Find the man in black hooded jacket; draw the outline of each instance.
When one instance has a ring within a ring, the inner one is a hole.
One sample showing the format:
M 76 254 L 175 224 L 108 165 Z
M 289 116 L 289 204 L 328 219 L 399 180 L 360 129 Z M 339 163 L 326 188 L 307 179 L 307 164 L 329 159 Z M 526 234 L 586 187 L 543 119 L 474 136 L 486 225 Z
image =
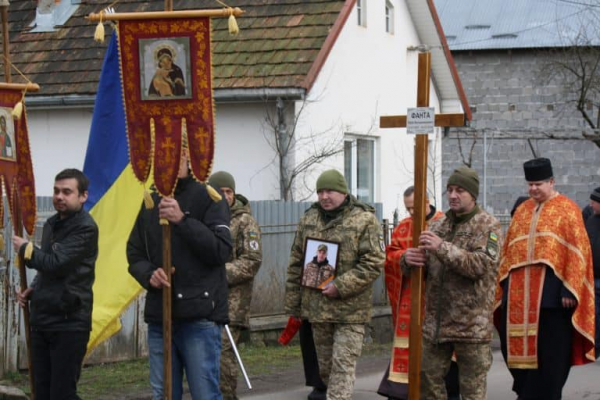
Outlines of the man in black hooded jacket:
M 219 380 L 219 370 L 221 346 L 221 327 L 228 322 L 227 285 L 225 264 L 229 259 L 232 247 L 229 226 L 230 217 L 229 208 L 224 199 L 216 202 L 211 199 L 205 186 L 195 181 L 189 173 L 187 149 L 183 150 L 175 196 L 159 198 L 157 194 L 153 194 L 154 203 L 159 205 L 151 209 L 142 208 L 130 236 L 127 247 L 127 253 L 130 274 L 147 290 L 144 318 L 148 326 L 148 341 L 150 368 L 150 380 L 154 399 L 163 399 L 162 288 L 169 284 L 162 268 L 162 228 L 159 224 L 159 219 L 164 218 L 172 225 L 172 263 L 174 270 L 171 283 L 172 293 L 172 399 L 177 400 L 182 398 L 182 381 L 184 368 L 191 394 L 194 399 L 220 399 Z

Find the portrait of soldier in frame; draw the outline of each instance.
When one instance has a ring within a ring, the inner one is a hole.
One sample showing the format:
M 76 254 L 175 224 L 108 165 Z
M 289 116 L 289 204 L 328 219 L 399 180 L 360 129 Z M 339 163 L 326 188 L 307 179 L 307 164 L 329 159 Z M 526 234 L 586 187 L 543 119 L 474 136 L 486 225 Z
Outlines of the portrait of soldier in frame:
M 307 238 L 305 244 L 304 265 L 301 283 L 303 286 L 321 290 L 335 278 L 336 265 L 339 254 L 339 243 L 327 241 L 321 239 Z

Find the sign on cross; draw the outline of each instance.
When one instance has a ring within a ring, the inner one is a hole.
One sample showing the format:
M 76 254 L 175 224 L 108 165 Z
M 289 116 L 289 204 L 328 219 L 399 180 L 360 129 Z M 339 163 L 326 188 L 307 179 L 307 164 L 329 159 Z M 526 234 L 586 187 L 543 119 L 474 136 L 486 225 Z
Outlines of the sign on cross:
M 424 272 L 422 268 L 413 268 L 410 275 L 411 289 L 411 309 L 409 343 L 409 400 L 420 400 L 420 379 L 422 346 L 423 296 Z M 425 227 L 426 213 L 425 205 L 426 201 L 428 141 L 427 133 L 416 135 L 414 197 L 415 210 L 413 217 L 413 236 L 412 247 L 418 247 L 419 237 Z M 425 52 L 419 54 L 417 100 L 417 107 L 429 107 L 431 58 L 431 53 Z M 466 121 L 464 113 L 449 113 L 434 115 L 435 127 L 464 126 Z M 407 127 L 407 115 L 399 115 L 397 116 L 381 116 L 380 121 L 380 128 L 400 128 Z

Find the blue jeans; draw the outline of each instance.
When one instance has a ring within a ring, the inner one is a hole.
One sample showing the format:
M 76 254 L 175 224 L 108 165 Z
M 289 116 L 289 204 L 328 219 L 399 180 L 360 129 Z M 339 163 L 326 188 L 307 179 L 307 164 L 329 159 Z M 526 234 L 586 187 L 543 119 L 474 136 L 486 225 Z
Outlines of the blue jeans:
M 221 400 L 222 396 L 219 387 L 219 371 L 221 347 L 221 327 L 213 322 L 205 320 L 188 322 L 173 322 L 172 327 L 172 400 L 181 400 L 183 392 L 183 373 L 184 369 L 192 399 L 197 400 Z M 163 400 L 163 339 L 162 324 L 148 324 L 148 340 L 150 371 L 150 382 L 153 393 L 153 400 Z
M 596 358 L 600 357 L 600 279 L 594 279 L 595 293 L 595 324 L 596 331 L 595 336 L 595 340 Z

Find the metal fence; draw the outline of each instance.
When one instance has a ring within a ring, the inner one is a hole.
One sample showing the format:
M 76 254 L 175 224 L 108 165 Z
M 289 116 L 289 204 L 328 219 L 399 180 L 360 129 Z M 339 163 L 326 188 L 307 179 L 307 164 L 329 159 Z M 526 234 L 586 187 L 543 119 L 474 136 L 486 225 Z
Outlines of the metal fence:
M 290 251 L 299 219 L 312 203 L 302 202 L 254 201 L 250 204 L 262 231 L 263 261 L 261 268 L 255 280 L 253 297 L 251 307 L 251 317 L 283 314 L 283 309 L 286 273 Z M 4 253 L 0 259 L 0 280 L 2 284 L 2 294 L 0 301 L 0 377 L 6 372 L 26 367 L 24 335 L 19 335 L 23 330 L 21 313 L 15 302 L 14 294 L 19 285 L 18 272 L 8 260 L 14 260 L 10 241 L 13 229 L 6 220 L 4 234 L 6 244 Z M 121 317 L 122 329 L 118 334 L 100 346 L 89 358 L 87 362 L 99 362 L 123 360 L 147 355 L 146 340 L 146 326 L 143 320 L 143 295 L 125 311 Z M 42 225 L 48 217 L 54 213 L 51 198 L 41 196 L 38 200 L 38 219 L 35 240 L 38 245 L 41 240 Z M 387 297 L 382 275 L 374 284 L 374 305 L 387 305 Z M 381 223 L 386 244 L 388 244 L 394 226 L 386 220 L 382 220 L 382 204 L 375 204 L 376 214 Z M 505 231 L 510 221 L 510 215 L 497 215 Z M 28 279 L 30 283 L 36 272 L 28 270 Z
M 261 228 L 263 249 L 263 263 L 255 281 L 253 298 L 251 306 L 251 316 L 261 316 L 283 314 L 283 309 L 286 271 L 291 247 L 299 219 L 312 203 L 305 202 L 255 201 L 250 203 L 254 214 Z M 13 233 L 10 224 L 7 220 L 4 234 L 7 244 L 4 256 L 0 265 L 0 277 L 3 284 L 2 296 L 0 300 L 0 320 L 2 324 L 0 331 L 0 377 L 6 371 L 13 371 L 19 368 L 26 368 L 24 335 L 19 335 L 23 330 L 20 309 L 15 306 L 14 294 L 19 285 L 18 273 L 15 268 L 7 267 L 7 261 L 14 258 L 9 239 Z M 144 295 L 135 300 L 121 317 L 122 328 L 119 333 L 95 350 L 87 362 L 97 362 L 114 361 L 138 357 L 146 354 L 146 327 L 143 321 Z M 54 213 L 51 198 L 41 196 L 38 200 L 38 219 L 34 240 L 38 245 L 41 240 L 42 227 L 46 219 Z M 386 304 L 386 296 L 383 279 L 379 277 L 374 286 L 374 304 Z M 380 220 L 382 213 L 382 204 L 375 204 L 376 214 Z M 28 270 L 28 278 L 29 284 L 36 272 Z M 386 225 L 389 232 L 390 227 Z

